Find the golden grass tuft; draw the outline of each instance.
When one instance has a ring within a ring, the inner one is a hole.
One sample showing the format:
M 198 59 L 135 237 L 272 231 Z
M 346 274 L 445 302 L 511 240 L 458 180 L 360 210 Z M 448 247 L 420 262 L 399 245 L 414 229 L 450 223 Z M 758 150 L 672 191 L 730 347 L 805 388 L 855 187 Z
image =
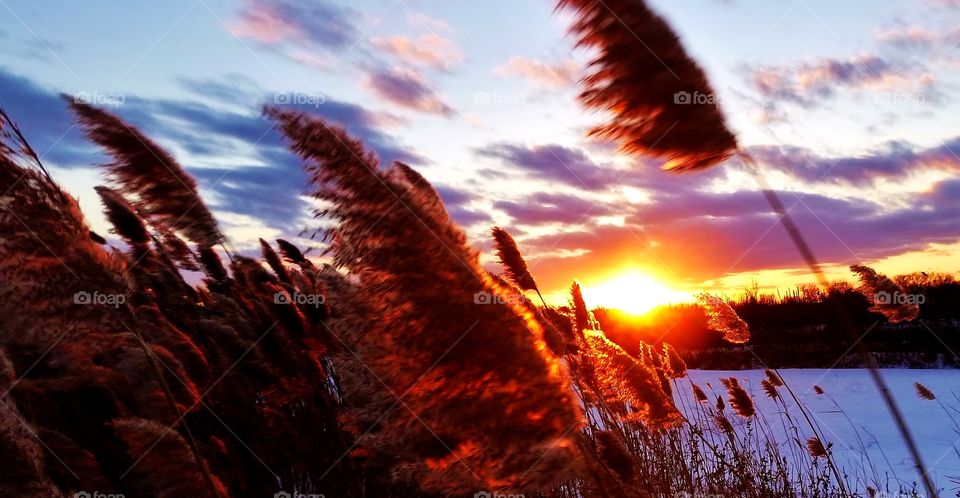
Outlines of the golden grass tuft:
M 692 384 L 692 391 L 697 402 L 704 403 L 708 402 L 709 400 L 707 396 L 703 390 L 696 384 Z
M 725 340 L 732 343 L 741 344 L 748 342 L 750 339 L 750 334 L 749 327 L 746 322 L 742 320 L 726 301 L 716 296 L 706 293 L 701 293 L 697 295 L 697 301 L 704 311 L 707 317 L 709 327 L 723 334 Z
M 932 391 L 922 384 L 918 382 L 915 382 L 914 385 L 917 396 L 921 399 L 926 400 L 936 400 L 936 395 Z
M 751 397 L 742 387 L 737 379 L 733 377 L 729 377 L 721 380 L 727 390 L 730 400 L 731 407 L 735 413 L 745 418 L 753 417 L 756 413 L 754 404 Z
M 761 386 L 767 396 L 772 399 L 779 399 L 779 394 L 775 385 L 768 379 L 762 379 L 761 382 Z
M 828 457 L 828 453 L 827 449 L 819 438 L 815 436 L 812 436 L 807 439 L 806 446 L 807 451 L 811 457 L 816 458 L 824 458 Z

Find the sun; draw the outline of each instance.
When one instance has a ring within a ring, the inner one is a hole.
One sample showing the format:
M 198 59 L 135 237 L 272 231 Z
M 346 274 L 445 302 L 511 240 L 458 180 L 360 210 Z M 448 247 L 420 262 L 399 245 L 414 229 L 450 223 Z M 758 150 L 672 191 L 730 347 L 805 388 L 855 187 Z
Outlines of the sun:
M 657 306 L 690 300 L 691 296 L 685 293 L 673 290 L 664 284 L 642 273 L 635 271 L 631 271 L 619 275 L 611 279 L 584 287 L 584 296 L 590 306 L 601 306 L 606 308 L 615 309 L 631 314 L 638 315 L 645 314 Z

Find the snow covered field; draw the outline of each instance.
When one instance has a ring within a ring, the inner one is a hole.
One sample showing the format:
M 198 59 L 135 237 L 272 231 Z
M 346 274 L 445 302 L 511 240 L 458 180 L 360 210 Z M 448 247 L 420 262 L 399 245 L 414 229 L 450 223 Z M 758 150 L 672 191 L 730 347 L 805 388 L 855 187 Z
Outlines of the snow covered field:
M 918 480 L 908 452 L 866 369 L 785 369 L 780 371 L 782 377 L 811 412 L 825 439 L 824 443 L 832 443 L 837 463 L 850 475 L 870 475 L 885 479 L 889 476 L 910 483 Z M 905 415 L 933 477 L 945 496 L 953 496 L 960 484 L 960 434 L 950 416 L 960 422 L 960 370 L 883 369 L 882 373 Z M 697 382 L 710 396 L 709 382 L 715 393 L 727 397 L 719 378 L 735 376 L 753 397 L 759 413 L 763 415 L 781 443 L 797 445 L 786 433 L 778 415 L 783 409 L 764 394 L 759 382 L 764 378 L 764 370 L 730 371 L 691 370 L 687 379 L 681 379 L 679 396 L 688 398 L 677 404 L 681 407 L 693 405 L 688 379 Z M 938 400 L 932 401 L 917 398 L 913 382 L 920 382 L 936 394 Z M 801 417 L 790 395 L 781 389 L 782 394 L 795 418 Z M 798 421 L 802 441 L 811 435 L 809 428 L 804 422 Z M 819 385 L 825 392 L 822 396 L 814 392 L 813 385 Z M 950 411 L 949 417 L 941 403 Z

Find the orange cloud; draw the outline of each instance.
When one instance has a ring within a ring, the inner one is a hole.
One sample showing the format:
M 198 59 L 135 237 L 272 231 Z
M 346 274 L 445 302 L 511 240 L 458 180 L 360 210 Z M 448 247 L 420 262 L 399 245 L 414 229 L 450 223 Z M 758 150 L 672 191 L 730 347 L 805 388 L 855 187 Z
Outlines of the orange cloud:
M 564 61 L 552 64 L 521 56 L 517 56 L 512 58 L 505 64 L 494 69 L 493 73 L 498 76 L 523 78 L 540 86 L 554 88 L 566 87 L 572 85 L 577 81 L 580 70 L 580 65 L 571 60 Z
M 422 36 L 415 40 L 404 36 L 395 36 L 388 38 L 374 38 L 372 42 L 374 46 L 408 63 L 433 67 L 441 69 L 447 69 L 460 64 L 464 61 L 464 55 L 452 42 L 445 38 L 432 34 Z

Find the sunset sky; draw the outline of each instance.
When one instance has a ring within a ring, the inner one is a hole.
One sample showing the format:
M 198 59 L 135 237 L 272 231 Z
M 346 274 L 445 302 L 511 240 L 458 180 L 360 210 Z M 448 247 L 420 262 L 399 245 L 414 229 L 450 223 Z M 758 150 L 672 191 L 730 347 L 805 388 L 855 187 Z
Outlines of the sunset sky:
M 755 279 L 762 287 L 782 287 L 812 280 L 750 175 L 735 160 L 699 174 L 674 175 L 660 171 L 658 161 L 624 158 L 612 145 L 585 139 L 585 130 L 603 117 L 584 111 L 576 102 L 578 78 L 590 54 L 576 49 L 565 32 L 569 17 L 553 12 L 553 1 L 289 0 L 193 0 L 152 3 L 149 15 L 137 2 L 0 0 L 0 103 L 17 120 L 58 181 L 78 198 L 97 232 L 108 234 L 93 187 L 104 180 L 94 165 L 105 160 L 75 126 L 58 94 L 64 91 L 116 112 L 173 152 L 194 175 L 236 250 L 255 250 L 258 237 L 295 239 L 303 228 L 314 226 L 299 163 L 259 111 L 263 104 L 295 106 L 338 122 L 379 154 L 383 163 L 403 159 L 436 185 L 454 217 L 491 264 L 489 228 L 499 224 L 514 234 L 546 295 L 558 303 L 573 277 L 590 287 L 628 274 L 651 278 L 676 297 L 702 289 L 735 292 Z M 848 278 L 845 267 L 860 261 L 888 273 L 960 270 L 960 135 L 958 129 L 960 77 L 960 0 L 857 1 L 799 0 L 652 0 L 711 78 L 730 125 L 766 173 L 832 277 Z

